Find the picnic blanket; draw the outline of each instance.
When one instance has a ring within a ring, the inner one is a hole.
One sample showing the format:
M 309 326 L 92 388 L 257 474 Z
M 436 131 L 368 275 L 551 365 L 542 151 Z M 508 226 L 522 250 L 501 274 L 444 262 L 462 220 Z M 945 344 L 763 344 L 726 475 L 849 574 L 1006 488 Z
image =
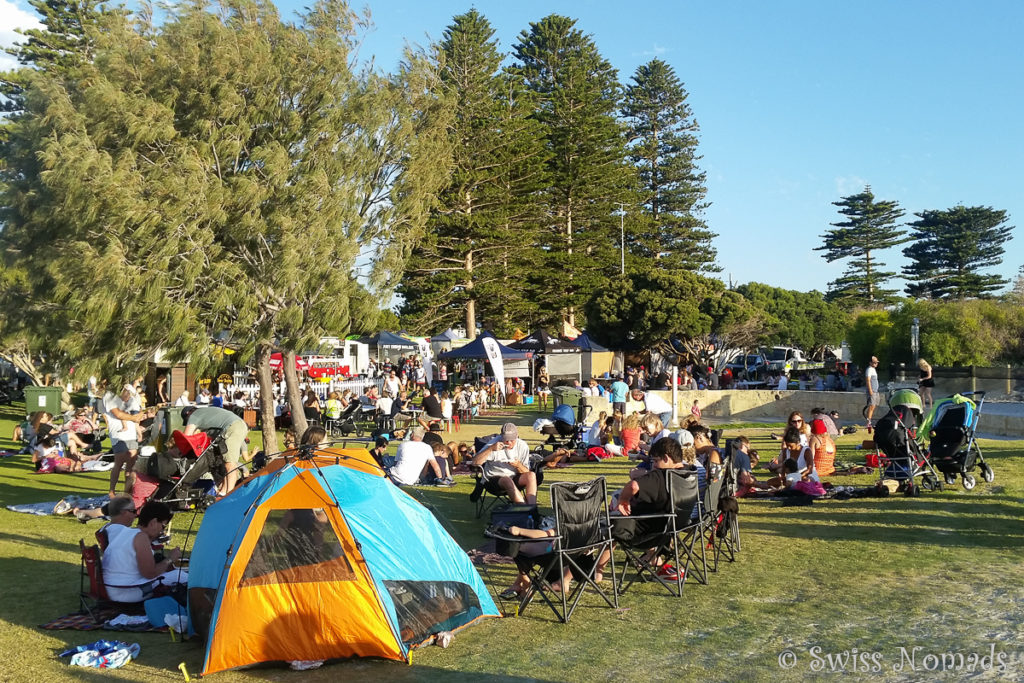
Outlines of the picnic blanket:
M 57 618 L 45 624 L 40 625 L 40 629 L 51 630 L 63 630 L 92 631 L 101 630 L 135 632 L 168 632 L 168 626 L 153 627 L 144 615 L 124 615 L 119 607 L 101 608 L 95 611 L 98 621 L 94 620 L 88 613 L 82 612 L 71 613 Z M 139 624 L 132 624 L 137 616 L 142 616 Z
M 6 509 L 16 512 L 45 516 L 54 514 L 54 507 L 62 501 L 55 501 L 51 502 L 34 503 L 17 505 L 7 505 Z M 109 500 L 109 496 L 103 496 L 88 498 L 82 498 L 78 496 L 68 496 L 62 500 L 70 504 L 70 509 L 76 507 L 83 509 L 92 509 L 99 508 Z

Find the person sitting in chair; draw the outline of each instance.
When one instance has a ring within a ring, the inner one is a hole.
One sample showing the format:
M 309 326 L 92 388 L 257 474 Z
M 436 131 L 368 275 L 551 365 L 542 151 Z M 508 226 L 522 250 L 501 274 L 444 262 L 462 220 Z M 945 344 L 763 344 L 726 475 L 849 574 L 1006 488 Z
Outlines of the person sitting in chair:
M 483 471 L 483 486 L 495 480 L 499 488 L 515 503 L 536 504 L 537 490 L 537 476 L 529 467 L 529 448 L 526 442 L 518 438 L 518 429 L 514 423 L 504 423 L 501 433 L 491 439 L 489 444 L 477 453 L 472 462 L 474 465 L 481 466 Z M 478 498 L 482 491 L 474 491 L 470 498 L 475 502 L 474 495 Z
M 164 533 L 173 515 L 168 504 L 152 501 L 143 506 L 138 515 L 138 527 L 134 529 L 116 524 L 107 528 L 109 544 L 103 554 L 104 581 L 110 598 L 115 601 L 129 603 L 140 602 L 151 596 L 159 585 L 187 584 L 187 573 L 175 568 L 174 564 L 182 557 L 180 548 L 170 549 L 164 558 L 156 558 L 151 545 Z
M 639 478 L 630 480 L 622 490 L 612 496 L 611 508 L 627 518 L 631 515 L 652 515 L 666 512 L 671 507 L 666 470 L 684 468 L 683 449 L 675 438 L 662 438 L 652 445 L 650 452 L 652 470 Z M 653 556 L 659 541 L 657 534 L 665 529 L 665 520 L 660 518 L 643 520 L 616 519 L 613 523 L 613 538 L 628 543 L 651 536 L 651 545 L 644 559 L 661 567 L 658 574 L 668 580 L 676 580 L 675 569 L 667 564 L 662 564 Z
M 444 418 L 440 402 L 437 395 L 431 392 L 430 388 L 423 388 L 424 396 L 422 403 L 422 413 L 417 419 L 418 423 L 429 431 L 432 424 L 444 423 Z

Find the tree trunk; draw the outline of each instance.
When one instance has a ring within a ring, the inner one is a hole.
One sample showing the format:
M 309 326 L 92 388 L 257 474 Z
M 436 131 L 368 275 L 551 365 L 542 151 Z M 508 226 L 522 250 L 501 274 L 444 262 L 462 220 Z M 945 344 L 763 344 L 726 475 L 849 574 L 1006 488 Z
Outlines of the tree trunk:
M 274 384 L 269 362 L 273 347 L 267 343 L 262 343 L 257 346 L 255 362 L 257 379 L 260 391 L 261 432 L 263 439 L 263 449 L 265 454 L 270 455 L 279 451 L 279 447 L 276 434 L 275 415 Z
M 466 278 L 465 288 L 467 295 L 467 300 L 465 314 L 466 335 L 468 339 L 472 341 L 476 338 L 476 324 L 475 299 L 473 296 L 473 252 L 471 251 L 466 254 L 465 262 Z
M 43 386 L 43 378 L 32 359 L 31 355 L 15 351 L 11 352 L 0 353 L 0 357 L 8 361 L 17 369 L 25 373 L 29 378 L 33 385 Z
M 573 223 L 572 204 L 570 200 L 567 206 L 566 219 L 567 252 L 570 257 L 573 253 Z M 566 320 L 570 326 L 575 327 L 575 312 L 574 307 L 570 304 L 566 311 Z M 574 292 L 572 270 L 570 269 L 567 275 L 569 281 L 568 292 L 570 300 Z
M 282 352 L 282 367 L 285 379 L 288 404 L 291 411 L 293 428 L 298 442 L 308 427 L 304 413 L 303 402 L 299 387 L 299 383 L 295 366 L 296 352 L 290 350 Z

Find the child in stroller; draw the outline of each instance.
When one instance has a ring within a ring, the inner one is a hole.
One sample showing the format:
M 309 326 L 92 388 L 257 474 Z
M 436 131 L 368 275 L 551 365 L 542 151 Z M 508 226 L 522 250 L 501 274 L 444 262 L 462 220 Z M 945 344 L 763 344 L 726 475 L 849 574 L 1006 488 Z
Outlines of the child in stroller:
M 360 416 L 361 408 L 360 402 L 352 400 L 336 417 L 326 419 L 325 427 L 327 431 L 332 437 L 337 435 L 346 436 L 353 433 L 359 434 L 361 430 L 356 420 Z
M 205 475 L 210 474 L 218 481 L 225 478 L 227 465 L 223 457 L 224 441 L 219 430 L 211 429 L 190 435 L 177 430 L 172 433 L 173 443 L 163 452 L 143 453 L 135 464 L 136 484 L 132 494 L 137 501 L 156 500 L 178 505 L 184 508 L 202 501 L 210 491 L 210 487 L 194 487 Z
M 889 401 L 890 409 L 875 425 L 875 443 L 880 452 L 880 476 L 882 480 L 890 479 L 896 481 L 907 496 L 918 496 L 922 487 L 928 491 L 941 489 L 941 484 L 929 458 L 917 441 L 917 432 L 921 422 L 923 406 L 920 396 L 913 389 L 901 389 L 893 393 Z M 915 483 L 915 478 L 920 478 L 921 485 Z
M 958 475 L 962 478 L 962 485 L 967 490 L 973 489 L 977 479 L 969 472 L 977 466 L 986 482 L 994 481 L 994 471 L 985 461 L 975 438 L 975 432 L 984 402 L 985 392 L 979 391 L 955 395 L 936 402 L 922 431 L 927 430 L 930 436 L 930 457 L 939 471 L 943 473 L 946 484 L 954 484 Z

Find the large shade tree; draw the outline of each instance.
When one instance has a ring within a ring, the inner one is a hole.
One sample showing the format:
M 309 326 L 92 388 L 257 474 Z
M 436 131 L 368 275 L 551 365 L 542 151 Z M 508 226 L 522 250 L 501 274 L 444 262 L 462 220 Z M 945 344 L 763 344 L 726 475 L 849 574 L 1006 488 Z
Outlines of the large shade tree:
M 217 6 L 178 6 L 168 22 L 157 27 L 146 17 L 110 16 L 97 36 L 94 62 L 82 64 L 72 78 L 58 78 L 44 69 L 27 76 L 26 113 L 11 128 L 11 149 L 35 152 L 4 158 L 22 166 L 5 178 L 6 222 L 3 238 L 6 253 L 26 260 L 32 297 L 53 299 L 71 313 L 58 342 L 83 367 L 114 377 L 133 371 L 160 347 L 172 358 L 187 358 L 200 369 L 210 356 L 210 338 L 227 330 L 238 345 L 241 359 L 257 357 L 268 448 L 275 442 L 269 356 L 277 346 L 291 356 L 326 332 L 348 329 L 350 298 L 358 294 L 351 275 L 357 255 L 373 253 L 372 283 L 384 297 L 395 280 L 446 168 L 447 146 L 441 135 L 446 111 L 434 96 L 433 72 L 425 60 L 411 56 L 400 74 L 392 79 L 359 67 L 355 59 L 358 23 L 344 3 L 318 2 L 296 24 L 282 22 L 271 3 L 236 1 Z
M 980 272 L 1001 264 L 1005 250 L 1005 245 L 1012 237 L 1013 226 L 1007 224 L 1008 219 L 1005 211 L 982 206 L 966 207 L 961 205 L 945 210 L 930 210 L 916 213 L 918 220 L 908 224 L 912 230 L 913 242 L 902 251 L 911 262 L 903 268 L 904 277 L 909 281 L 905 291 L 912 297 L 939 299 L 964 299 L 991 296 L 1009 282 L 997 274 Z
M 859 305 L 877 306 L 893 300 L 896 291 L 885 286 L 897 273 L 884 270 L 885 266 L 877 253 L 911 240 L 897 223 L 904 213 L 896 201 L 876 199 L 869 185 L 862 192 L 844 197 L 838 202 L 832 202 L 846 219 L 831 224 L 835 227 L 822 235 L 823 244 L 813 249 L 824 252 L 823 257 L 830 263 L 837 260 L 849 259 L 845 274 L 831 282 L 826 297 L 847 307 Z
M 818 291 L 804 292 L 783 289 L 760 283 L 749 283 L 737 287 L 736 291 L 745 297 L 763 316 L 764 329 L 758 342 L 769 345 L 792 345 L 802 349 L 815 358 L 822 358 L 827 347 L 840 345 L 851 321 L 848 313 L 836 304 L 827 302 Z

